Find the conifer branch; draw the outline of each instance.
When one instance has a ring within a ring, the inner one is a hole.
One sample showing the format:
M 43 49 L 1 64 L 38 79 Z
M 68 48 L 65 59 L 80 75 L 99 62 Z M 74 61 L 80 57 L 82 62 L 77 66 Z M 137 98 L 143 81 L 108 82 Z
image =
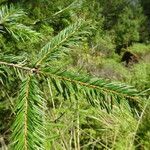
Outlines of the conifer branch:
M 116 84 L 110 83 L 108 84 L 106 81 L 102 80 L 102 82 L 104 84 L 99 85 L 94 84 L 89 80 L 92 80 L 92 78 L 89 78 L 88 81 L 90 82 L 84 82 L 84 77 L 81 75 L 79 75 L 72 74 L 69 72 L 65 71 L 61 72 L 53 71 L 51 69 L 47 72 L 43 71 L 43 70 L 47 70 L 47 68 L 45 69 L 41 70 L 37 68 L 33 68 L 22 66 L 18 64 L 9 63 L 0 61 L 0 65 L 4 65 L 17 68 L 23 70 L 27 71 L 31 73 L 34 73 L 48 76 L 56 78 L 59 80 L 62 80 L 77 84 L 83 86 L 93 89 L 100 90 L 102 90 L 108 93 L 111 93 L 119 96 L 120 94 L 124 97 L 131 99 L 138 100 L 137 94 L 138 92 L 130 86 L 127 87 L 126 85 L 119 85 L 119 83 L 115 85 Z M 126 93 L 121 92 L 119 89 L 121 89 L 121 88 L 125 90 Z M 81 78 L 79 79 L 77 79 L 78 76 Z M 96 82 L 95 80 L 95 83 L 98 82 L 98 78 Z M 107 84 L 104 86 L 102 85 L 105 84 Z M 133 94 L 130 93 L 134 92 L 133 93 Z M 115 86 L 115 90 L 114 88 Z M 128 90 L 130 91 L 127 91 Z
M 77 22 L 69 26 L 63 30 L 57 35 L 51 39 L 51 41 L 44 46 L 41 50 L 39 54 L 38 58 L 35 64 L 35 66 L 39 66 L 43 63 L 51 61 L 51 60 L 60 58 L 62 54 L 68 52 L 70 46 L 73 46 L 80 42 L 84 39 L 83 36 L 84 34 L 84 37 L 91 32 L 85 31 L 82 31 L 83 27 L 87 28 L 85 22 L 81 20 L 78 20 Z
M 138 102 L 139 98 L 138 96 L 138 92 L 134 87 L 119 83 L 112 83 L 105 81 L 107 80 L 96 78 L 94 78 L 87 76 L 79 74 L 74 74 L 70 72 L 64 71 L 60 71 L 55 70 L 55 71 L 51 69 L 43 69 L 43 73 L 42 71 L 39 71 L 40 74 L 43 74 L 50 77 L 54 78 L 54 79 L 63 81 L 72 83 L 73 84 L 79 85 L 83 87 L 86 87 L 90 89 L 97 90 L 100 92 L 102 91 L 107 93 L 108 94 L 112 93 L 110 94 L 116 95 L 120 97 L 124 97 L 125 98 L 134 100 Z
M 20 150 L 21 149 L 25 150 L 36 149 L 44 149 L 44 144 L 45 134 L 44 129 L 45 131 L 44 124 L 44 108 L 45 110 L 43 103 L 44 105 L 44 100 L 41 96 L 41 92 L 39 88 L 38 87 L 37 82 L 33 75 L 29 75 L 23 80 L 18 99 L 16 103 L 16 108 L 15 106 L 16 112 L 16 117 L 12 127 L 12 134 L 11 139 L 16 143 L 13 143 L 12 148 Z
M 33 73 L 33 72 L 37 72 L 39 70 L 35 68 L 26 67 L 18 64 L 3 62 L 4 61 L 0 61 L 0 65 L 3 65 L 16 68 L 27 71 Z

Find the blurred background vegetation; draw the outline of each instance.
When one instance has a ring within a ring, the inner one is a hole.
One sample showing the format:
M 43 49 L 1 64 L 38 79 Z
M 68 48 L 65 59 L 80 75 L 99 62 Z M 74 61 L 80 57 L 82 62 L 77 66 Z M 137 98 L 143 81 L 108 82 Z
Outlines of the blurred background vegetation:
M 80 46 L 75 46 L 71 47 L 70 57 L 64 56 L 61 62 L 55 62 L 56 66 L 61 67 L 65 67 L 72 71 L 75 71 L 115 81 L 125 82 L 136 87 L 140 91 L 150 88 L 150 0 L 62 0 L 0 0 L 0 9 L 4 6 L 15 9 L 22 9 L 26 14 L 19 18 L 18 22 L 27 26 L 35 31 L 32 35 L 27 38 L 22 34 L 23 39 L 17 39 L 16 36 L 22 28 L 15 27 L 13 23 L 10 27 L 7 23 L 15 20 L 9 20 L 3 23 L 2 16 L 0 13 L 0 53 L 19 55 L 26 58 L 31 58 L 31 53 L 36 55 L 42 46 L 46 44 L 54 36 L 66 27 L 80 19 L 86 20 L 92 28 L 92 34 L 84 40 Z M 45 145 L 46 149 L 59 150 L 97 150 L 101 149 L 128 150 L 136 149 L 143 150 L 150 150 L 150 117 L 149 113 L 150 107 L 149 96 L 147 100 L 143 101 L 143 110 L 141 116 L 137 119 L 125 107 L 119 108 L 114 108 L 110 115 L 104 110 L 96 109 L 88 105 L 82 97 L 79 101 L 73 100 L 71 102 L 62 100 L 62 98 L 57 96 L 53 96 L 53 100 L 48 97 L 49 89 L 44 89 L 48 101 L 47 118 L 47 139 Z M 9 144 L 9 129 L 13 116 L 13 104 L 14 98 L 18 89 L 18 81 L 14 80 L 13 74 L 10 69 L 9 75 L 13 76 L 6 83 L 4 88 L 0 80 L 0 147 L 5 150 Z M 0 72 L 7 81 L 7 74 L 3 74 L 4 70 L 0 67 Z M 13 29 L 13 33 L 6 29 L 10 28 Z M 51 94 L 55 95 L 55 93 L 49 93 Z

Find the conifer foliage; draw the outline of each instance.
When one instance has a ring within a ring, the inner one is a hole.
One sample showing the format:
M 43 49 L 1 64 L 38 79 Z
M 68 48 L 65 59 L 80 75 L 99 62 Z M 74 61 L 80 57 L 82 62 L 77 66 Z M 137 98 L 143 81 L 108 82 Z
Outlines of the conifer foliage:
M 11 132 L 12 132 L 11 139 L 11 148 L 14 150 L 33 150 L 37 149 L 44 150 L 44 146 L 45 134 L 46 130 L 44 125 L 45 123 L 45 119 L 46 101 L 43 97 L 41 85 L 38 79 L 43 79 L 44 82 L 46 77 L 47 78 L 55 91 L 66 99 L 70 99 L 74 97 L 80 100 L 79 93 L 83 95 L 91 105 L 105 109 L 110 112 L 114 105 L 121 105 L 121 101 L 127 101 L 130 108 L 136 109 L 138 104 L 139 98 L 139 92 L 131 86 L 125 84 L 117 83 L 111 83 L 103 79 L 95 78 L 90 76 L 80 75 L 80 74 L 67 71 L 65 68 L 55 68 L 57 67 L 51 64 L 55 60 L 59 61 L 64 55 L 69 54 L 70 48 L 76 45 L 81 44 L 82 40 L 86 38 L 90 33 L 91 28 L 87 22 L 83 20 L 79 20 L 73 24 L 72 24 L 63 30 L 50 40 L 41 50 L 37 55 L 35 59 L 26 61 L 23 56 L 14 55 L 14 54 L 8 55 L 1 51 L 0 58 L 0 82 L 1 86 L 4 86 L 5 82 L 9 76 L 10 69 L 15 75 L 13 77 L 17 80 L 21 81 L 19 86 L 18 97 L 15 101 L 15 112 L 14 121 L 12 125 Z M 17 10 L 13 7 L 9 8 L 5 6 L 1 7 L 0 14 L 0 23 L 3 27 L 1 30 L 2 34 L 8 32 L 14 39 L 21 40 L 30 39 L 30 37 L 38 37 L 39 35 L 37 32 L 26 26 L 19 23 L 18 19 L 25 14 L 23 11 Z M 48 86 L 45 81 L 45 86 L 49 87 Z
M 21 88 L 19 94 L 19 96 L 16 102 L 16 108 L 15 106 L 16 111 L 16 115 L 14 123 L 12 127 L 12 141 L 14 141 L 13 148 L 14 149 L 22 149 L 26 150 L 31 149 L 44 149 L 43 144 L 44 146 L 44 108 L 44 100 L 41 96 L 41 92 L 38 86 L 38 84 L 34 76 L 29 74 L 22 82 Z

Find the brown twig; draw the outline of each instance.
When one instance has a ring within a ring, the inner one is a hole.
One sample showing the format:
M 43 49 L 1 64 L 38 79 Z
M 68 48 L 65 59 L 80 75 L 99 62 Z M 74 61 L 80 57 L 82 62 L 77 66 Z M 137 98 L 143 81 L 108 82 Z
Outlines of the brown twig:
M 4 65 L 12 67 L 21 69 L 27 71 L 32 72 L 30 73 L 35 73 L 36 72 L 37 74 L 38 70 L 37 68 L 33 68 L 27 67 L 20 65 L 12 63 L 8 63 L 6 62 L 0 61 L 0 65 Z

